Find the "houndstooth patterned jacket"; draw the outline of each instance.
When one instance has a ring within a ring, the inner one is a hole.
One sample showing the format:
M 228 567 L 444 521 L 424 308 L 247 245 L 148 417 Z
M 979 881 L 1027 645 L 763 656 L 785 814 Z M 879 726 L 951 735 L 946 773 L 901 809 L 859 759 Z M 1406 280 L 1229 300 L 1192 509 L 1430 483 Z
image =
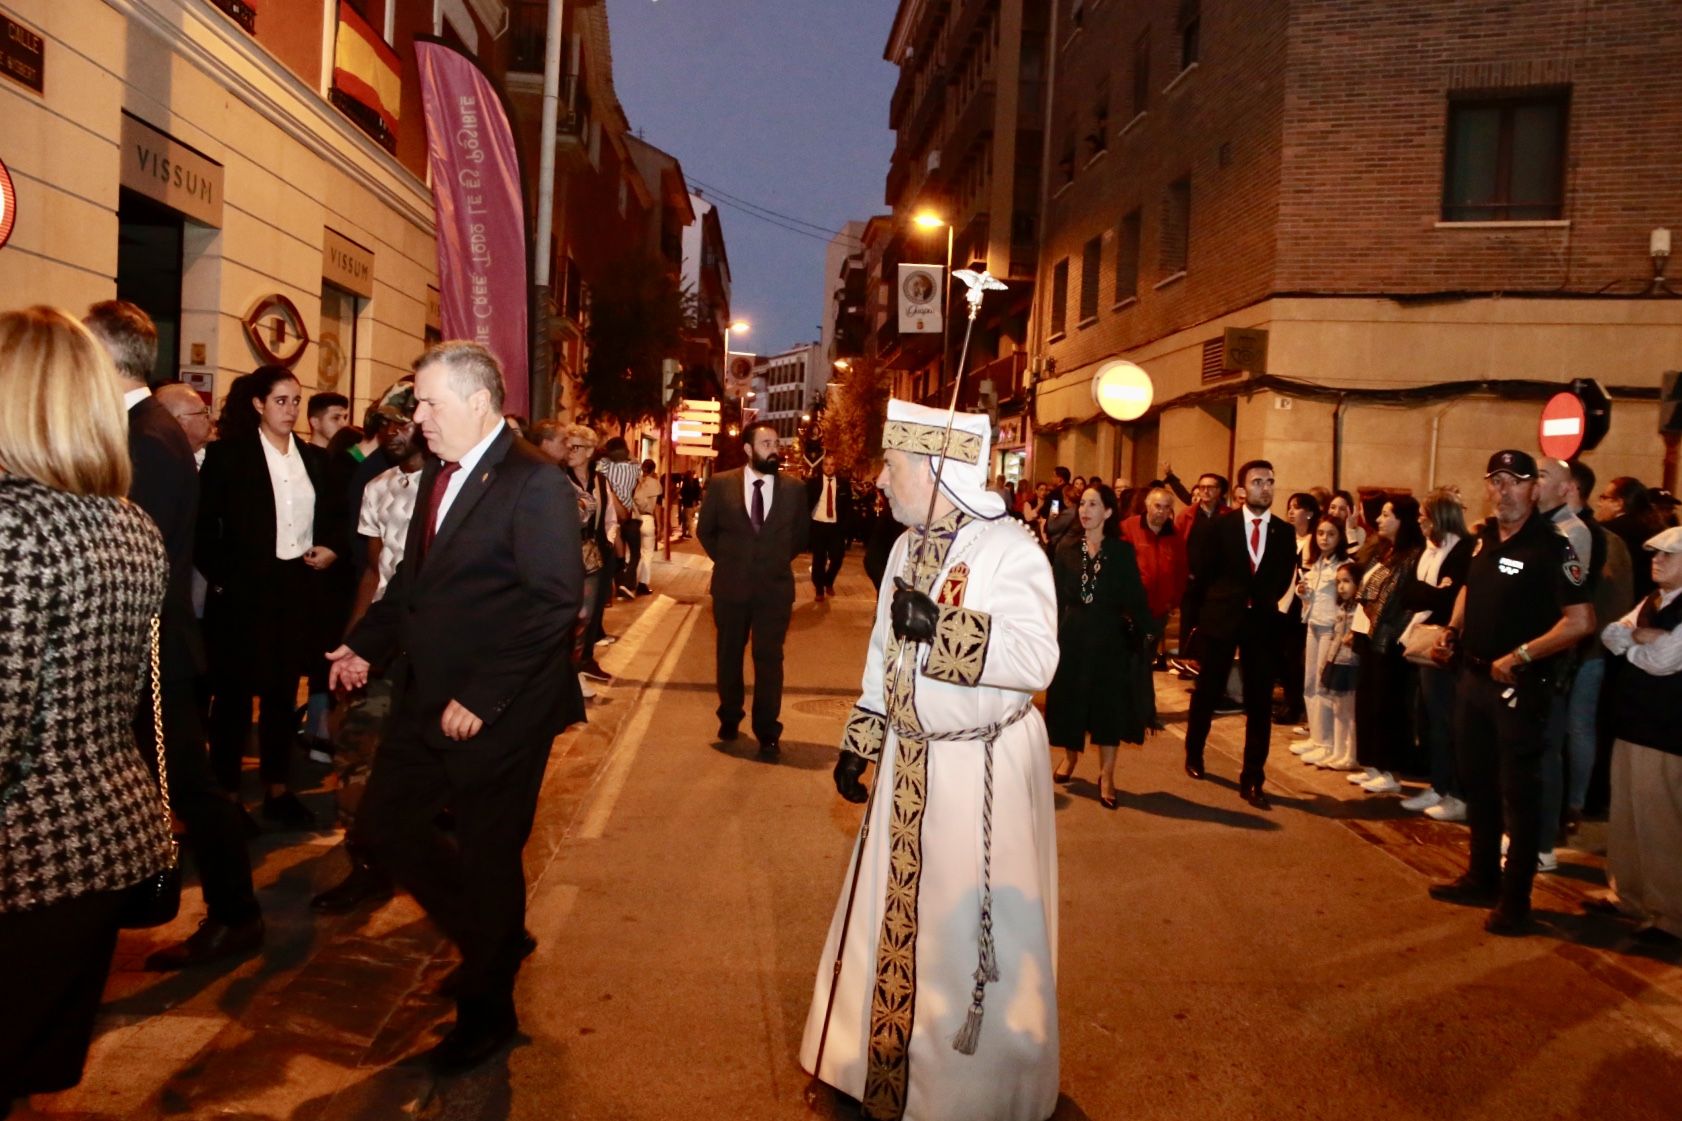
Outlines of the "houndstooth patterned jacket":
M 74 496 L 17 476 L 0 475 L 0 912 L 18 912 L 133 884 L 166 866 L 173 852 L 156 785 L 136 746 L 132 723 L 149 653 L 149 620 L 160 608 L 169 569 L 160 537 L 149 517 L 126 500 Z

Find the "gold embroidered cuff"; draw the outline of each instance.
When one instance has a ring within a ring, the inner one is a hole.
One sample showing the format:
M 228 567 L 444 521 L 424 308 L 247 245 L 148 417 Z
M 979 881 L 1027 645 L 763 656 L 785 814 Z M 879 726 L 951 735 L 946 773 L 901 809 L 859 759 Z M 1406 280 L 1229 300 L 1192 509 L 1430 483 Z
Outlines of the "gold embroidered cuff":
M 886 717 L 855 705 L 845 727 L 840 750 L 851 752 L 873 762 L 879 759 L 884 742 L 887 725 Z
M 973 687 L 980 683 L 990 640 L 991 614 L 955 606 L 941 605 L 935 635 L 926 657 L 923 669 L 925 676 L 945 683 Z

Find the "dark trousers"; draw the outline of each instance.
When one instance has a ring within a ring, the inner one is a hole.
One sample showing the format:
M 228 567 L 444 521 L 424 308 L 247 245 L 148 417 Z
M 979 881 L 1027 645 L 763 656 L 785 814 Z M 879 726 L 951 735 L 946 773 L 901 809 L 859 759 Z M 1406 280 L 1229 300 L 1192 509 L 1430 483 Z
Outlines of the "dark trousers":
M 620 538 L 625 544 L 627 552 L 619 578 L 619 583 L 626 588 L 634 591 L 637 582 L 636 575 L 639 567 L 642 545 L 641 518 L 626 518 L 619 523 Z
M 1413 753 L 1413 683 L 1409 665 L 1395 645 L 1380 653 L 1369 646 L 1362 654 L 1357 676 L 1355 714 L 1357 761 L 1363 766 L 1394 774 L 1409 767 Z
M 1541 778 L 1545 728 L 1552 691 L 1534 677 L 1513 688 L 1494 681 L 1486 672 L 1467 669 L 1461 677 L 1456 716 L 1456 744 L 1459 755 L 1459 777 L 1465 791 L 1471 847 L 1468 872 L 1472 878 L 1487 886 L 1499 885 L 1504 905 L 1520 912 L 1528 911 L 1539 849 Z M 1504 827 L 1510 841 L 1504 872 L 1499 845 Z
M 1204 590 L 1194 577 L 1189 579 L 1180 605 L 1180 617 L 1178 642 L 1179 656 L 1183 659 L 1199 659 L 1200 653 L 1198 647 L 1201 637 L 1198 631 Z
M 88 894 L 27 911 L 0 913 L 0 992 L 6 993 L 6 1013 L 0 1017 L 0 1112 L 6 1112 L 14 1098 L 66 1089 L 79 1083 L 117 938 L 117 917 L 122 891 Z
M 260 910 L 254 891 L 243 816 L 238 801 L 212 776 L 204 727 L 192 678 L 163 682 L 161 707 L 171 809 L 186 828 L 187 846 L 198 873 L 209 916 L 232 927 L 259 918 Z M 152 714 L 148 690 L 135 723 L 137 743 L 149 766 L 155 771 L 156 755 Z M 238 783 L 237 764 L 233 780 Z
M 1279 649 L 1280 679 L 1286 712 L 1294 719 L 1300 718 L 1305 711 L 1304 690 L 1307 625 L 1297 617 L 1299 603 L 1293 600 L 1291 611 L 1279 628 Z
M 783 679 L 783 648 L 793 606 L 783 595 L 761 595 L 743 603 L 714 599 L 713 606 L 716 630 L 717 689 L 720 703 L 716 711 L 721 724 L 735 726 L 744 718 L 744 692 L 743 654 L 751 636 L 755 679 L 752 712 L 752 730 L 760 741 L 780 739 L 783 727 L 779 719 Z
M 1439 794 L 1461 798 L 1463 794 L 1458 776 L 1454 726 L 1456 695 L 1458 677 L 1453 671 L 1434 668 L 1421 668 L 1419 672 L 1420 692 L 1421 738 L 1428 753 L 1432 788 Z
M 255 668 L 261 675 L 255 683 L 225 679 L 217 682 L 209 716 L 210 760 L 216 779 L 226 792 L 239 792 L 243 757 L 252 722 L 251 709 L 253 694 L 258 704 L 259 773 L 263 784 L 288 784 L 291 772 L 291 754 L 298 730 L 297 707 L 298 674 L 293 668 L 270 665 Z
M 1236 639 L 1217 638 L 1206 634 L 1201 638 L 1200 670 L 1193 693 L 1187 724 L 1186 759 L 1201 766 L 1215 707 L 1225 693 L 1227 681 L 1235 656 L 1239 658 L 1246 726 L 1241 782 L 1261 783 L 1270 747 L 1272 691 L 1278 668 L 1276 627 L 1249 611 Z
M 410 893 L 463 955 L 457 1002 L 463 1015 L 512 1015 L 513 991 L 525 921 L 526 888 L 521 855 L 531 829 L 550 746 L 549 739 L 514 749 L 468 744 L 440 751 L 423 743 L 415 716 L 400 713 L 374 759 L 359 818 L 362 834 L 379 865 Z M 448 837 L 437 826 L 437 816 L 448 806 L 455 822 Z
M 809 537 L 812 559 L 812 581 L 815 588 L 828 591 L 833 590 L 834 582 L 843 564 L 847 546 L 847 539 L 840 524 L 814 521 L 810 525 Z

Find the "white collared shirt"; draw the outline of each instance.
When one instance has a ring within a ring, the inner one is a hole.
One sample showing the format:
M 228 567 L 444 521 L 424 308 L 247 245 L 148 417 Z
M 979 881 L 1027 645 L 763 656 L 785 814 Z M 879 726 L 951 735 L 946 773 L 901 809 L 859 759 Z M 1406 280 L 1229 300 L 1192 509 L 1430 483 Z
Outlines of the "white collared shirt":
M 816 502 L 811 513 L 811 519 L 815 522 L 832 524 L 838 522 L 839 505 L 838 494 L 836 490 L 837 476 L 820 475 L 822 485 Z M 828 512 L 833 508 L 835 513 Z
M 267 436 L 259 433 L 258 438 L 267 464 L 272 486 L 276 516 L 276 557 L 281 560 L 290 560 L 302 557 L 312 547 L 314 512 L 316 494 L 293 436 L 288 434 L 285 452 L 277 450 Z
M 1243 529 L 1245 544 L 1248 551 L 1253 569 L 1259 569 L 1264 554 L 1269 527 L 1272 517 L 1268 511 L 1257 515 L 1246 506 L 1240 508 L 1239 514 L 1243 521 Z M 1252 544 L 1253 527 L 1259 522 L 1260 533 Z
M 1682 627 L 1676 628 L 1655 641 L 1636 645 L 1633 638 L 1645 598 L 1620 619 L 1604 627 L 1601 633 L 1601 642 L 1612 654 L 1626 656 L 1630 664 L 1655 676 L 1667 676 L 1682 671 Z M 1682 593 L 1682 589 L 1674 589 L 1660 593 L 1659 610 L 1666 608 Z
M 151 396 L 151 391 L 143 386 L 125 391 L 123 399 L 125 412 L 130 411 L 139 401 Z
M 496 427 L 458 460 L 459 468 L 449 479 L 438 509 L 437 519 L 433 527 L 434 534 L 440 528 L 452 504 L 479 461 L 506 426 L 506 421 L 499 421 Z
M 744 503 L 751 522 L 753 506 L 754 480 L 763 480 L 765 484 L 761 489 L 763 496 L 763 516 L 768 520 L 773 503 L 776 475 L 761 475 L 749 464 L 744 464 L 743 474 L 744 484 Z

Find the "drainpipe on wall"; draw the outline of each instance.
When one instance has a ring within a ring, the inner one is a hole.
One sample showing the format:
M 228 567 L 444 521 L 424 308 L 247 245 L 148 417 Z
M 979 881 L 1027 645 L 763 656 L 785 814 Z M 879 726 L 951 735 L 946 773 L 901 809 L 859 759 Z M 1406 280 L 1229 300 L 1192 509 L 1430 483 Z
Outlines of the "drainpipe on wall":
M 1332 490 L 1341 489 L 1341 463 L 1345 399 L 1341 394 L 1334 409 L 1332 452 Z
M 1035 433 L 1038 387 L 1045 357 L 1040 338 L 1045 294 L 1038 283 L 1038 266 L 1044 250 L 1045 217 L 1049 193 L 1051 134 L 1058 50 L 1059 15 L 1063 4 L 1051 4 L 1050 21 L 1046 44 L 1045 99 L 1042 130 L 1042 158 L 1038 202 L 1036 250 L 1036 281 L 1027 333 L 1029 353 L 1026 375 L 1031 385 L 1024 402 L 1024 473 L 1031 481 L 1034 477 L 1036 440 Z

